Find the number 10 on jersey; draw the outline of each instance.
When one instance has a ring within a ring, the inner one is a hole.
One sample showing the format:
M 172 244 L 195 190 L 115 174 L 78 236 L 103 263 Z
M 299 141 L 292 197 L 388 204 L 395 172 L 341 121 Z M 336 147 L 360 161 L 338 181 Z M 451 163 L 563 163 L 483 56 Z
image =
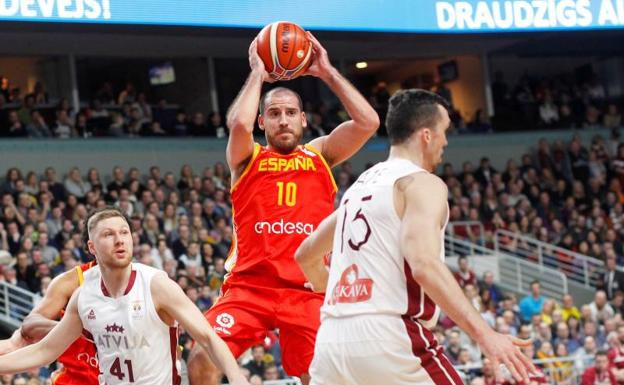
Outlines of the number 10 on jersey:
M 293 207 L 296 203 L 297 189 L 297 184 L 293 182 L 286 182 L 288 183 L 280 182 L 276 182 L 277 187 L 278 191 L 277 204 L 279 206 L 283 206 L 284 204 L 289 207 Z

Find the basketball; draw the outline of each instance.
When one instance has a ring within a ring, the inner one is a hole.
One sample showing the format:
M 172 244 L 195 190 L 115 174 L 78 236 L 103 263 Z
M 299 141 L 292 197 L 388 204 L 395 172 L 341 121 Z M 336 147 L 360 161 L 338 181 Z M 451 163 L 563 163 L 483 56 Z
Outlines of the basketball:
M 258 35 L 257 48 L 258 53 L 271 77 L 277 80 L 289 80 L 302 75 L 311 63 L 312 47 L 304 29 L 294 23 L 281 21 L 272 23 L 264 27 Z

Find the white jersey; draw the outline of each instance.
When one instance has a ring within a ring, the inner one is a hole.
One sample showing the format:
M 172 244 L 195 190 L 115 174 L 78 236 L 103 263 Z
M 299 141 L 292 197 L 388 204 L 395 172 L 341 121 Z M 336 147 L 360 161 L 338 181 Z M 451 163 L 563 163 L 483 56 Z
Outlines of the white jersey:
M 108 385 L 120 384 L 155 385 L 164 385 L 179 384 L 180 379 L 176 370 L 177 337 L 177 327 L 170 327 L 162 321 L 156 311 L 152 298 L 150 286 L 153 277 L 164 272 L 142 264 L 133 263 L 131 277 L 124 296 L 117 298 L 110 297 L 101 277 L 100 266 L 95 266 L 84 273 L 84 283 L 78 299 L 78 311 L 84 327 L 92 336 L 96 346 L 100 370 L 100 383 Z
M 412 277 L 411 270 L 406 260 L 400 253 L 400 232 L 401 220 L 396 213 L 393 196 L 395 181 L 414 172 L 428 172 L 406 159 L 394 159 L 380 163 L 363 173 L 358 179 L 345 193 L 337 210 L 337 217 L 327 290 L 324 304 L 321 310 L 321 317 L 324 321 L 328 317 L 338 318 L 366 314 L 383 314 L 405 316 L 417 320 L 428 329 L 436 325 L 439 312 L 438 308 Z M 444 245 L 444 225 L 440 233 L 442 245 Z M 440 258 L 444 261 L 444 250 L 442 246 Z

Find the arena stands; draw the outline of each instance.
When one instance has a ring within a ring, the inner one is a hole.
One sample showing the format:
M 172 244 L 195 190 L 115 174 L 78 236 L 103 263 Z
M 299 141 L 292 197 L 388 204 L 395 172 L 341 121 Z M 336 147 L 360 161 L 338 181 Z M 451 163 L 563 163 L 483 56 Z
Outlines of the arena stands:
M 148 170 L 114 168 L 110 170 L 48 169 L 41 175 L 16 168 L 9 169 L 1 185 L 0 249 L 3 255 L 2 280 L 39 294 L 44 293 L 51 278 L 91 258 L 83 249 L 83 220 L 91 208 L 112 204 L 124 210 L 131 219 L 134 233 L 136 260 L 165 270 L 203 311 L 213 304 L 225 274 L 224 263 L 232 238 L 228 174 L 224 164 L 219 163 L 201 170 L 183 167 L 178 174 L 162 173 L 156 165 Z M 474 228 L 455 226 L 455 236 L 489 246 L 496 229 L 502 229 L 536 238 L 607 262 L 607 266 L 619 265 L 624 257 L 622 215 L 623 196 L 619 169 L 623 148 L 615 131 L 607 138 L 596 136 L 591 143 L 583 143 L 573 135 L 568 142 L 549 143 L 539 139 L 533 153 L 527 153 L 520 159 L 510 159 L 505 170 L 495 170 L 484 157 L 478 167 L 466 162 L 460 172 L 445 164 L 441 174 L 449 188 L 450 220 L 454 222 L 469 220 L 481 222 L 485 230 L 483 241 Z M 466 293 L 488 322 L 500 331 L 523 337 L 532 337 L 535 345 L 525 353 L 538 360 L 549 379 L 558 383 L 580 383 L 584 370 L 592 368 L 594 355 L 601 350 L 612 350 L 609 357 L 615 366 L 619 361 L 613 357 L 624 342 L 624 329 L 619 333 L 624 308 L 623 279 L 620 272 L 596 278 L 600 286 L 592 303 L 579 303 L 570 295 L 560 298 L 543 298 L 538 281 L 534 285 L 533 295 L 522 298 L 499 289 L 487 273 L 476 282 L 468 264 L 464 263 L 456 274 Z M 435 331 L 454 364 L 463 369 L 468 382 L 491 381 L 487 363 L 482 363 L 478 347 L 455 328 L 450 320 L 444 318 Z M 281 371 L 279 347 L 273 335 L 261 346 L 254 349 L 253 358 L 244 366 L 253 373 Z M 348 162 L 336 171 L 340 191 L 346 189 L 358 176 Z M 184 359 L 192 343 L 187 336 L 182 337 Z M 43 376 L 50 372 L 42 369 Z

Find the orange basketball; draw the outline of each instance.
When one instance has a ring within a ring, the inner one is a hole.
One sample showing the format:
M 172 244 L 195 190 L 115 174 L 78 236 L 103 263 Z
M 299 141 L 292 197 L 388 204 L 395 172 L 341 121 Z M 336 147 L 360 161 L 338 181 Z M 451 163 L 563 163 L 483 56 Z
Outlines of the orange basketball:
M 264 64 L 267 71 L 274 78 L 278 80 L 289 80 L 295 78 L 303 73 L 307 69 L 311 62 L 312 52 L 312 45 L 308 39 L 305 31 L 301 27 L 294 23 L 281 21 L 272 23 L 264 27 L 258 35 L 257 48 L 258 53 Z

